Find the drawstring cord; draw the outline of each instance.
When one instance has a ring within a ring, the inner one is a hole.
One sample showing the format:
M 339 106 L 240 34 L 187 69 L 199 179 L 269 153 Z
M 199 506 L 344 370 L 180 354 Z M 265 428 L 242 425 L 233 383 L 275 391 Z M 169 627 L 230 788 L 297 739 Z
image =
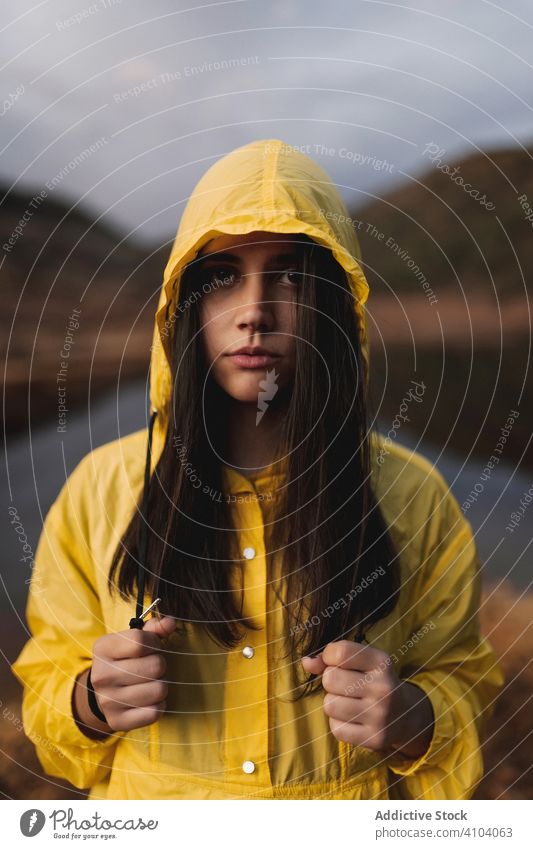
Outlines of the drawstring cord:
M 142 522 L 140 532 L 139 557 L 138 570 L 138 592 L 136 610 L 136 616 L 131 619 L 129 623 L 130 628 L 142 629 L 144 625 L 144 617 L 155 605 L 159 598 L 143 613 L 144 594 L 145 582 L 145 569 L 147 552 L 148 534 L 148 509 L 151 462 L 152 436 L 153 428 L 157 414 L 157 410 L 154 410 L 151 416 L 148 432 L 148 442 L 145 467 L 142 512 Z

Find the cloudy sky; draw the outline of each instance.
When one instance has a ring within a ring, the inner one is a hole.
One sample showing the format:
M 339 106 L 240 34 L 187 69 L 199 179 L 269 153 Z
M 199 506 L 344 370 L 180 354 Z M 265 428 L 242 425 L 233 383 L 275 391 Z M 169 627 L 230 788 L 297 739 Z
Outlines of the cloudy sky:
M 231 149 L 255 138 L 277 138 L 305 148 L 336 179 L 347 202 L 354 206 L 402 181 L 422 173 L 428 166 L 426 144 L 439 144 L 447 161 L 474 151 L 533 143 L 533 5 L 530 0 L 506 0 L 505 6 L 482 0 L 384 2 L 380 0 L 269 0 L 234 0 L 206 3 L 189 0 L 53 0 L 18 0 L 3 7 L 1 34 L 0 178 L 6 188 L 19 188 L 38 193 L 52 177 L 67 169 L 54 193 L 69 203 L 79 203 L 122 232 L 162 242 L 172 238 L 188 195 L 208 165 Z M 68 165 L 87 148 L 91 151 L 76 168 Z

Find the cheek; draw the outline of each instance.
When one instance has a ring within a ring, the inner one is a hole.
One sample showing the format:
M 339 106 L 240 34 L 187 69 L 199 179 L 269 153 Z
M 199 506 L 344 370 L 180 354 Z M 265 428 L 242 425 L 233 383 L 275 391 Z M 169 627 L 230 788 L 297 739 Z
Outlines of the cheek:
M 203 345 L 207 357 L 210 363 L 215 359 L 219 351 L 221 334 L 220 331 L 220 320 L 217 320 L 216 313 L 211 310 L 207 307 L 203 307 L 199 313 Z
M 287 349 L 295 344 L 295 336 L 297 328 L 297 315 L 295 303 L 280 303 L 277 308 L 276 315 L 276 324 L 278 331 L 282 333 L 286 336 L 285 342 Z

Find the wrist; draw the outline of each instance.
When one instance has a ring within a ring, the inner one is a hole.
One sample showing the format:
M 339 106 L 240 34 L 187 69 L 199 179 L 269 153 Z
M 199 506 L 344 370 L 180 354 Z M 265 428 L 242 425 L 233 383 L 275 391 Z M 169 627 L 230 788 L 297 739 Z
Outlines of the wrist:
M 419 687 L 407 681 L 402 681 L 399 688 L 400 694 L 400 703 L 399 718 L 397 722 L 394 740 L 391 745 L 395 753 L 414 759 L 421 757 L 427 752 L 433 737 L 434 727 L 434 717 L 432 704 L 425 692 Z
M 113 733 L 113 729 L 107 723 L 102 721 L 96 717 L 90 709 L 88 697 L 87 680 L 90 670 L 86 669 L 77 677 L 73 691 L 72 702 L 73 715 L 76 722 L 82 732 L 88 737 L 92 739 L 102 739 Z
M 88 670 L 86 682 L 88 701 L 89 707 L 94 716 L 103 723 L 107 725 L 107 720 L 105 715 L 101 709 L 97 699 L 93 684 L 91 678 L 92 666 Z

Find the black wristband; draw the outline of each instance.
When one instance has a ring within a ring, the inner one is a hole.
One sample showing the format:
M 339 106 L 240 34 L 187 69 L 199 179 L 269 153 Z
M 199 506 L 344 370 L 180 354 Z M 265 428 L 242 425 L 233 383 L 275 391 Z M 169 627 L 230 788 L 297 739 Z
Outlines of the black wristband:
M 107 720 L 105 716 L 99 707 L 97 701 L 96 696 L 91 680 L 91 667 L 89 671 L 86 684 L 88 693 L 88 701 L 91 711 L 98 719 L 107 724 Z

